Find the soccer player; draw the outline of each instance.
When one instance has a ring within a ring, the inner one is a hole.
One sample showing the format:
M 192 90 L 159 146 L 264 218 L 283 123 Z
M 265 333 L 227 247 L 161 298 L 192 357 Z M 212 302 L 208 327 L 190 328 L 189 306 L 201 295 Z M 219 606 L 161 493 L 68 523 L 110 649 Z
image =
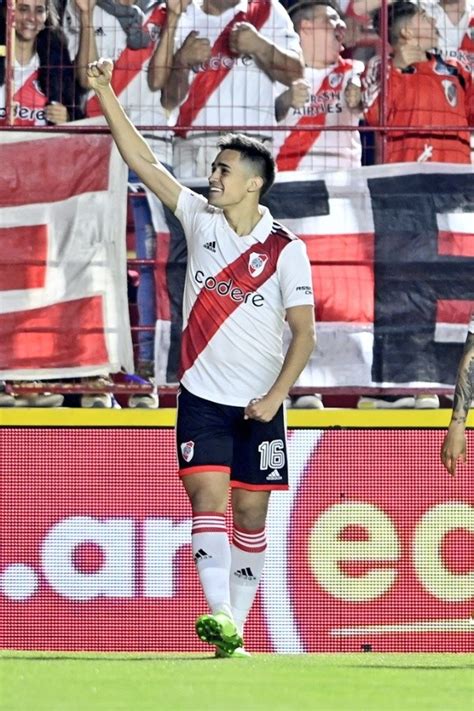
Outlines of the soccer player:
M 158 161 L 125 114 L 111 87 L 112 61 L 102 59 L 88 66 L 89 86 L 95 90 L 118 147 L 128 166 L 182 221 L 188 245 L 188 263 L 185 288 L 181 356 L 181 387 L 178 400 L 177 445 L 180 475 L 193 510 L 192 543 L 193 557 L 210 612 L 199 617 L 195 626 L 200 639 L 217 647 L 218 656 L 244 655 L 242 628 L 255 597 L 265 557 L 265 524 L 270 492 L 289 488 L 283 401 L 313 352 L 315 338 L 310 264 L 303 243 L 274 220 L 267 209 L 259 205 L 260 196 L 274 181 L 274 160 L 266 147 L 255 139 L 235 134 L 223 138 L 211 168 L 208 200 L 183 187 Z M 225 517 L 230 486 L 234 528 L 230 547 L 226 529 Z M 282 354 L 282 335 L 285 317 L 293 334 L 285 359 Z
M 465 433 L 466 423 L 474 394 L 474 313 L 471 320 L 465 346 L 458 370 L 453 405 L 452 416 L 448 431 L 444 439 L 441 450 L 441 460 L 446 469 L 454 477 L 456 473 L 456 466 L 459 459 L 466 463 L 466 437 Z

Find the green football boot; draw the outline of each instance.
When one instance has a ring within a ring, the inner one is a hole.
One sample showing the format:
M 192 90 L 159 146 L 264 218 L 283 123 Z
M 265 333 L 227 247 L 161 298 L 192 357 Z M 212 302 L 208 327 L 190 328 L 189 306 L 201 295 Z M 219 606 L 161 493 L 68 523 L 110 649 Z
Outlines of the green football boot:
M 250 658 L 251 654 L 243 647 L 239 647 L 235 648 L 233 652 L 225 652 L 221 647 L 216 646 L 215 654 L 215 658 L 221 658 L 219 659 L 230 658 L 241 659 L 246 658 Z
M 197 620 L 195 626 L 196 632 L 198 636 L 202 641 L 219 648 L 230 655 L 236 648 L 243 646 L 243 641 L 233 620 L 224 613 L 217 613 L 215 614 L 205 614 L 200 616 Z

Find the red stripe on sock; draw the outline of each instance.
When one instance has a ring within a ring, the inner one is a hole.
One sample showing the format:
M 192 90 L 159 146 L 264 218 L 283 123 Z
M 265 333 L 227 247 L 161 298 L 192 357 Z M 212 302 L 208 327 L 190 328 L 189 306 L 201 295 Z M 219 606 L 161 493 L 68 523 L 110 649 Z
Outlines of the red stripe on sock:
M 241 528 L 235 524 L 233 528 L 234 532 L 239 532 L 237 533 L 250 536 L 254 536 L 262 533 L 266 531 L 265 527 L 259 528 L 261 529 L 250 530 Z
M 245 531 L 235 526 L 234 527 L 232 542 L 236 547 L 247 552 L 251 552 L 255 553 L 264 551 L 267 546 L 265 532 L 265 528 L 252 531 Z
M 209 532 L 226 533 L 226 529 L 225 514 L 218 512 L 197 512 L 193 514 L 192 534 L 197 533 L 205 533 Z

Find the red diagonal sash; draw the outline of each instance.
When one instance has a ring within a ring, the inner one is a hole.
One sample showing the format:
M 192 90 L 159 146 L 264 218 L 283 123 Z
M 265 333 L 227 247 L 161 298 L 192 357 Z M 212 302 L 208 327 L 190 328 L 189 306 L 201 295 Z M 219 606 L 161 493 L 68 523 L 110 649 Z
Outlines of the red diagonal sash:
M 218 70 L 207 69 L 197 74 L 190 87 L 187 98 L 181 106 L 175 129 L 177 135 L 185 138 L 188 131 L 180 127 L 191 126 L 194 120 L 205 104 L 230 71 L 232 65 L 225 67 L 221 62 Z M 229 35 L 236 23 L 245 21 L 250 23 L 258 30 L 262 27 L 270 14 L 271 4 L 269 0 L 250 0 L 247 12 L 239 12 L 225 27 L 213 45 L 209 62 L 215 57 L 224 55 L 232 59 L 228 44 Z
M 118 97 L 123 91 L 132 81 L 142 69 L 144 64 L 152 56 L 155 46 L 155 44 L 150 37 L 150 43 L 146 48 L 138 50 L 134 50 L 127 47 L 122 52 L 114 64 L 114 68 L 111 85 Z M 150 25 L 155 25 L 162 26 L 166 16 L 166 6 L 160 4 L 155 8 L 150 16 L 144 24 L 144 28 Z M 102 114 L 100 103 L 95 95 L 87 101 L 86 108 L 86 113 L 88 117 L 100 115 Z
M 221 295 L 216 289 L 210 290 L 203 287 L 196 300 L 189 315 L 187 324 L 182 334 L 181 345 L 181 354 L 180 377 L 190 368 L 226 320 L 243 302 L 232 299 L 229 294 Z M 257 243 L 253 245 L 219 273 L 214 276 L 216 282 L 227 282 L 232 281 L 231 289 L 237 289 L 244 293 L 257 291 L 275 272 L 279 256 L 284 248 L 288 243 L 288 237 L 280 234 L 275 222 L 272 231 L 264 243 Z M 252 276 L 249 269 L 250 254 L 256 252 L 267 257 L 268 260 L 261 274 L 256 277 Z
M 317 127 L 322 127 L 326 120 L 326 114 L 322 113 L 315 116 L 303 116 L 292 129 L 282 145 L 277 156 L 276 161 L 278 170 L 283 171 L 296 170 L 300 162 L 317 139 L 321 135 L 321 130 L 317 130 Z M 335 69 L 330 72 L 325 78 L 317 92 L 317 96 L 331 90 L 330 78 L 336 74 L 343 74 L 353 66 L 351 62 L 342 60 Z M 314 127 L 315 130 L 300 130 L 307 127 Z

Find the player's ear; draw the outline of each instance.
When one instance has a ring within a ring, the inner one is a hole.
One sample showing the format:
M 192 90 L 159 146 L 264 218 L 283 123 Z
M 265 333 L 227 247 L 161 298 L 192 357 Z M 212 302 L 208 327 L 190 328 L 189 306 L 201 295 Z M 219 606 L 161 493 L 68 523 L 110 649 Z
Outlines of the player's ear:
M 255 175 L 250 178 L 248 185 L 248 192 L 257 192 L 261 191 L 264 182 L 262 177 L 260 176 Z

